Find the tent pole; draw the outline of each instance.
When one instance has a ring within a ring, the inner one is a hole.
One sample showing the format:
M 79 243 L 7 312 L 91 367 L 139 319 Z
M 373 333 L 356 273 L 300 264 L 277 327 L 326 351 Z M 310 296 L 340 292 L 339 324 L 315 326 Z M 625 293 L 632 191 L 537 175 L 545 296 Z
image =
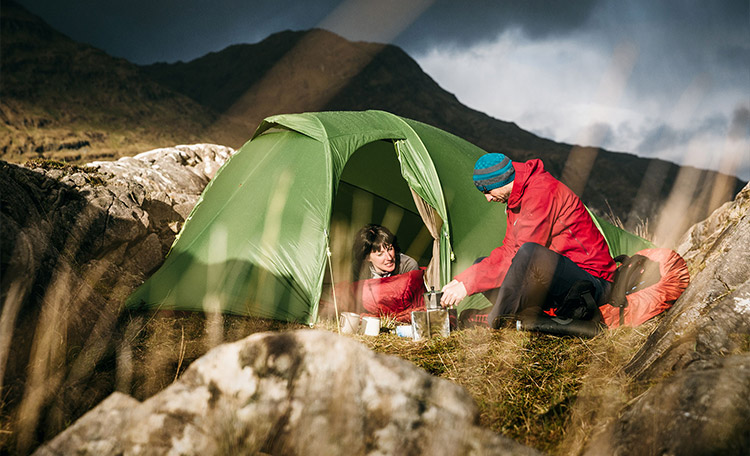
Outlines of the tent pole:
M 331 277 L 331 282 L 332 292 L 334 304 L 335 313 L 336 317 L 337 329 L 339 336 L 341 333 L 341 329 L 338 309 L 336 296 L 335 289 L 335 282 L 333 274 L 332 262 L 331 258 L 332 254 L 330 248 L 330 244 L 328 236 L 328 231 L 324 229 L 324 233 L 326 241 L 326 252 L 329 269 Z

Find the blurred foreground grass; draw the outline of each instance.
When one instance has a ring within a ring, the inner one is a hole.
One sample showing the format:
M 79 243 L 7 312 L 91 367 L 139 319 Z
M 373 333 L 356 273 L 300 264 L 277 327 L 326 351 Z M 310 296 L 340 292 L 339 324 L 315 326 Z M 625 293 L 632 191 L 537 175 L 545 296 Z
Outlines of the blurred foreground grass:
M 638 328 L 625 328 L 606 332 L 592 339 L 556 336 L 505 329 L 495 331 L 479 328 L 454 332 L 448 337 L 417 342 L 391 334 L 377 336 L 346 335 L 377 352 L 400 357 L 436 376 L 452 381 L 467 389 L 478 405 L 481 426 L 549 454 L 578 454 L 591 436 L 616 415 L 618 409 L 638 392 L 620 373 L 620 369 L 640 346 L 655 324 L 651 322 Z M 96 367 L 95 371 L 79 394 L 87 397 L 62 402 L 77 405 L 55 411 L 67 425 L 115 390 L 125 392 L 140 400 L 145 400 L 175 381 L 193 361 L 218 344 L 235 341 L 257 332 L 303 329 L 308 326 L 261 319 L 226 315 L 210 315 L 188 312 L 163 312 L 155 314 L 128 314 L 121 318 L 115 345 Z M 10 410 L 0 402 L 0 450 L 14 448 L 14 433 Z M 313 329 L 336 332 L 335 321 L 321 320 Z
M 620 372 L 621 367 L 629 360 L 656 324 L 651 322 L 638 328 L 625 328 L 605 332 L 594 338 L 562 337 L 511 329 L 493 330 L 478 328 L 455 332 L 449 337 L 416 342 L 391 335 L 382 335 L 378 337 L 353 336 L 376 351 L 401 357 L 437 376 L 454 382 L 466 388 L 478 404 L 481 425 L 516 441 L 551 454 L 578 454 L 590 436 L 613 418 L 621 406 L 638 392 Z

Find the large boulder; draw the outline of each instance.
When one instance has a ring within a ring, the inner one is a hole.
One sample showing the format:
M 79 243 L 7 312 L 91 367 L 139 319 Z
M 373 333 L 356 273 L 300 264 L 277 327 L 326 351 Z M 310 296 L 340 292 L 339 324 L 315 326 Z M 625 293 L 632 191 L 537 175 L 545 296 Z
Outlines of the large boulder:
M 625 372 L 634 379 L 634 387 L 644 389 L 644 394 L 628 407 L 589 446 L 587 454 L 669 454 L 673 455 L 750 454 L 750 344 L 750 205 L 750 184 L 739 193 L 734 201 L 717 210 L 705 221 L 693 227 L 682 240 L 677 250 L 688 262 L 691 273 L 691 284 L 625 368 Z
M 88 391 L 88 380 L 96 365 L 111 347 L 121 302 L 145 277 L 159 266 L 188 214 L 199 198 L 204 187 L 234 151 L 224 146 L 197 144 L 156 150 L 110 162 L 96 162 L 82 168 L 43 160 L 30 167 L 14 165 L 0 161 L 0 319 L 0 382 L 6 414 L 13 410 L 17 419 L 19 448 L 30 447 L 36 437 L 49 438 L 67 425 L 65 416 L 78 416 L 101 399 Z
M 197 201 L 203 189 L 219 168 L 232 154 L 234 150 L 223 146 L 200 144 L 159 149 L 111 162 L 94 162 L 84 167 L 69 167 L 41 166 L 30 168 L 0 162 L 2 235 L 0 248 L 3 274 L 3 293 L 12 282 L 33 276 L 49 277 L 60 258 L 75 261 L 83 272 L 98 265 L 114 278 L 131 277 L 142 278 L 160 264 L 181 225 Z
M 300 330 L 293 332 L 256 334 L 234 343 L 221 345 L 194 362 L 178 381 L 142 403 L 116 392 L 51 441 L 37 450 L 36 455 L 78 454 L 82 455 L 155 454 L 213 455 L 258 453 L 350 455 L 367 454 L 498 454 L 531 455 L 540 453 L 478 426 L 478 409 L 468 393 L 454 383 L 435 377 L 399 358 L 375 353 L 354 340 L 325 331 Z
M 750 334 L 750 183 L 737 196 L 735 200 L 714 212 L 708 219 L 692 228 L 678 247 L 678 251 L 688 262 L 691 273 L 691 283 L 626 369 L 632 375 L 641 380 L 660 378 L 685 368 L 694 362 L 747 350 L 747 339 Z

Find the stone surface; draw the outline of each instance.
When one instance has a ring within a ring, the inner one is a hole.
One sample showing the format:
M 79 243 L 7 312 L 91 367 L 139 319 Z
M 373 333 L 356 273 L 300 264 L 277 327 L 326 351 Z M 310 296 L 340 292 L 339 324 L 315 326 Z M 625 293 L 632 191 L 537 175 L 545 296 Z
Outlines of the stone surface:
M 629 373 L 639 379 L 658 378 L 685 367 L 695 360 L 718 355 L 725 355 L 740 350 L 750 331 L 750 251 L 750 183 L 738 195 L 734 202 L 724 206 L 690 231 L 681 243 L 681 254 L 688 262 L 691 273 L 691 283 L 643 347 L 626 368 Z
M 115 332 L 121 301 L 161 264 L 178 231 L 206 185 L 219 167 L 232 155 L 233 150 L 222 146 L 198 144 L 156 150 L 112 162 L 95 162 L 86 167 L 54 169 L 55 163 L 46 163 L 44 167 L 29 168 L 0 162 L 0 383 L 4 404 L 20 414 L 17 438 L 20 448 L 29 447 L 36 438 L 49 438 L 67 426 L 60 409 L 76 416 L 103 398 L 93 396 L 87 385 L 96 364 L 106 352 Z M 47 362 L 35 363 L 30 359 L 42 359 Z
M 715 250 L 714 246 L 721 241 L 725 234 L 732 230 L 747 231 L 750 227 L 747 223 L 747 216 L 750 209 L 750 185 L 744 187 L 736 196 L 734 200 L 726 202 L 705 220 L 692 226 L 681 239 L 676 250 L 688 263 L 698 266 L 704 264 L 707 256 Z M 739 222 L 744 218 L 745 224 Z
M 160 264 L 185 219 L 196 203 L 203 189 L 219 168 L 232 154 L 233 150 L 223 146 L 200 144 L 159 149 L 111 162 L 93 162 L 87 166 L 96 172 L 39 168 L 31 169 L 0 162 L 0 183 L 2 187 L 1 240 L 3 283 L 10 283 L 30 272 L 48 276 L 52 267 L 61 257 L 75 261 L 88 270 L 90 262 L 108 261 L 112 278 L 132 276 L 139 280 Z
M 750 354 L 745 353 L 695 364 L 651 388 L 630 407 L 623 411 L 616 424 L 606 433 L 599 436 L 588 448 L 587 455 L 733 455 L 750 455 L 750 422 L 748 412 L 750 408 Z
M 587 448 L 586 454 L 746 455 L 750 453 L 750 311 L 750 185 L 745 187 L 733 202 L 720 208 L 705 221 L 693 227 L 683 239 L 678 250 L 688 262 L 691 273 L 691 283 L 625 368 L 637 386 L 646 391 L 628 406 Z
M 119 393 L 115 393 L 50 442 L 37 450 L 36 455 L 76 454 L 145 454 L 223 455 L 228 454 L 324 454 L 328 455 L 389 454 L 498 454 L 531 455 L 540 453 L 477 426 L 478 410 L 472 399 L 464 389 L 451 382 L 432 376 L 400 358 L 375 353 L 354 340 L 325 331 L 299 330 L 294 332 L 256 334 L 237 342 L 217 347 L 192 364 L 179 380 L 158 394 L 141 403 Z M 103 426 L 105 418 L 114 425 Z

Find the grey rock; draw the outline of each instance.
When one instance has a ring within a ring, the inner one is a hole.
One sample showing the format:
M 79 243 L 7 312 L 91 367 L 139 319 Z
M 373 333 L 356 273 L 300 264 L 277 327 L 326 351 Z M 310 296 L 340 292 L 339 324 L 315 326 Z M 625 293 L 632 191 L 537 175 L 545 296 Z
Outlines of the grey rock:
M 85 390 L 87 377 L 104 354 L 115 332 L 121 301 L 161 264 L 178 231 L 207 183 L 234 151 L 222 146 L 200 144 L 161 149 L 111 162 L 94 162 L 86 169 L 32 169 L 0 161 L 0 354 L 0 389 L 7 385 L 24 385 L 12 389 L 17 396 L 39 394 L 44 397 L 24 412 L 40 419 L 18 428 L 19 449 L 30 445 L 35 437 L 49 438 L 67 424 L 60 419 L 40 416 L 45 408 L 75 410 L 83 406 L 74 401 L 91 401 Z M 32 381 L 27 382 L 35 343 L 45 337 L 49 340 L 65 340 L 70 347 L 84 347 L 71 366 L 64 350 L 50 347 L 49 365 L 60 366 L 60 372 L 48 373 L 61 381 L 31 387 Z M 59 309 L 59 318 L 44 320 L 50 309 Z M 80 393 L 70 403 L 62 398 L 71 390 Z M 44 330 L 56 334 L 44 336 Z
M 718 210 L 707 220 L 690 231 L 681 245 L 690 245 L 689 249 L 681 253 L 688 260 L 691 273 L 691 283 L 638 353 L 626 368 L 627 372 L 639 379 L 657 378 L 686 366 L 696 359 L 735 352 L 741 343 L 742 336 L 750 334 L 750 313 L 743 311 L 745 300 L 750 299 L 748 287 L 750 280 L 750 183 L 738 195 L 735 201 Z
M 124 157 L 116 161 L 100 161 L 89 163 L 89 166 L 108 176 L 108 183 L 127 189 L 133 188 L 133 183 L 139 184 L 147 194 L 160 193 L 166 195 L 170 201 L 179 204 L 193 205 L 208 182 L 233 153 L 232 149 L 222 146 L 206 144 L 184 145 L 145 152 L 132 157 Z
M 748 226 L 743 227 L 739 222 L 743 218 L 747 219 L 748 210 L 750 206 L 750 186 L 745 186 L 736 196 L 734 200 L 725 203 L 717 209 L 705 220 L 692 226 L 680 240 L 676 250 L 687 262 L 698 265 L 703 264 L 707 255 L 713 251 L 716 243 L 721 241 L 725 233 L 735 229 L 746 230 Z
M 194 362 L 178 381 L 142 403 L 137 404 L 117 392 L 35 453 L 39 455 L 66 454 L 144 454 L 222 455 L 227 454 L 325 454 L 329 455 L 390 454 L 498 454 L 531 455 L 540 453 L 477 426 L 478 410 L 472 399 L 464 389 L 449 381 L 437 378 L 399 358 L 375 353 L 351 339 L 325 331 L 300 330 L 293 332 L 256 334 L 234 343 L 221 345 Z M 114 426 L 101 426 L 104 418 L 111 420 Z
M 56 456 L 60 454 L 73 454 L 77 452 L 81 454 L 116 454 L 116 443 L 106 437 L 114 430 L 121 429 L 130 415 L 129 412 L 134 408 L 140 405 L 140 402 L 126 394 L 115 392 L 107 398 L 95 408 L 90 411 L 80 420 L 75 423 L 67 430 L 70 440 L 65 448 L 54 448 L 49 445 L 38 449 L 35 454 L 48 456 Z
M 135 264 L 148 268 L 129 269 L 127 274 L 141 278 L 160 264 L 154 261 L 154 234 L 160 241 L 158 256 L 163 256 L 171 245 L 177 232 L 209 181 L 233 153 L 232 149 L 218 145 L 198 144 L 159 149 L 111 162 L 94 162 L 86 165 L 96 173 L 71 172 L 58 169 L 28 169 L 4 163 L 1 168 L 3 234 L 2 245 L 4 273 L 12 269 L 5 265 L 14 262 L 12 270 L 18 270 L 20 258 L 30 263 L 42 259 L 54 264 L 61 256 L 77 260 L 85 270 L 88 262 L 100 260 L 105 257 L 114 265 Z M 20 270 L 38 270 L 37 265 Z M 112 258 L 112 252 L 119 252 L 119 258 Z M 25 250 L 9 255 L 24 246 Z M 139 261 L 138 256 L 147 257 Z
M 750 339 L 750 184 L 740 192 L 734 201 L 721 207 L 705 221 L 693 227 L 682 240 L 678 251 L 688 262 L 691 273 L 691 283 L 624 370 L 645 392 L 630 405 L 588 445 L 586 455 L 604 454 L 735 455 L 750 455 L 750 357 L 748 343 Z
M 622 413 L 616 426 L 612 426 L 589 445 L 586 455 L 750 455 L 750 422 L 748 412 L 750 408 L 750 353 L 722 358 L 717 358 L 700 366 L 696 364 L 676 374 L 668 380 L 660 383 L 650 389 L 634 404 Z

